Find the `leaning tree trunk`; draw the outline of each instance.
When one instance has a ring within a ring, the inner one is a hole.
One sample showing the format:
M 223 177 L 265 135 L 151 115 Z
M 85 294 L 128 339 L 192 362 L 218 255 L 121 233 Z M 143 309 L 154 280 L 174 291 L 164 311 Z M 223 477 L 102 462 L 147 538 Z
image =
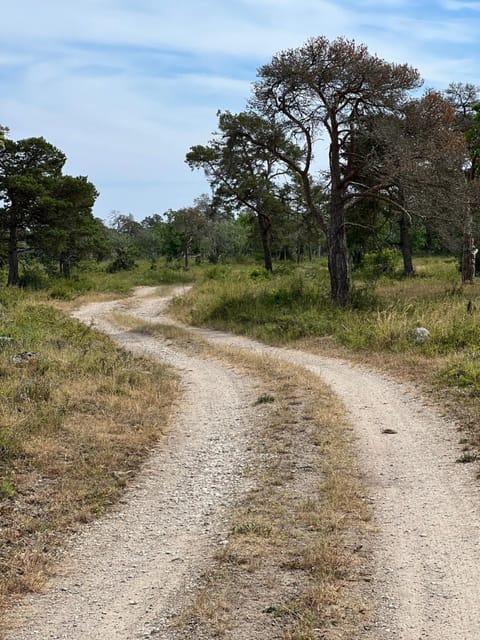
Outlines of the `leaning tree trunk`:
M 475 267 L 477 250 L 475 246 L 473 234 L 473 224 L 471 210 L 469 209 L 464 226 L 463 241 L 462 266 L 461 272 L 462 278 L 462 283 L 473 283 L 475 278 Z
M 407 215 L 402 213 L 399 220 L 400 238 L 400 248 L 403 260 L 403 274 L 407 277 L 411 277 L 415 276 L 415 272 L 413 264 L 409 230 L 411 225 Z
M 19 281 L 18 247 L 18 234 L 16 225 L 12 225 L 9 230 L 8 251 L 8 271 L 7 286 L 14 286 L 18 285 Z

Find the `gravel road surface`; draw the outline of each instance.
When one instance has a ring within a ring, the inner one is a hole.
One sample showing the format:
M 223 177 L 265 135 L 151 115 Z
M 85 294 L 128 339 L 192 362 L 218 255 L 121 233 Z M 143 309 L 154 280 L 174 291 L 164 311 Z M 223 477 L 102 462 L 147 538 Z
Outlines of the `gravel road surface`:
M 255 417 L 252 413 L 252 389 L 248 380 L 213 362 L 180 354 L 158 340 L 114 329 L 101 317 L 122 304 L 109 302 L 83 308 L 76 316 L 109 333 L 125 347 L 157 357 L 181 368 L 186 393 L 176 427 L 161 450 L 155 453 L 117 511 L 84 530 L 69 547 L 66 574 L 44 595 L 28 598 L 17 613 L 26 623 L 6 640 L 46 639 L 83 640 L 98 638 L 125 640 L 148 637 L 164 638 L 161 628 L 207 563 L 212 547 L 222 542 L 225 514 L 232 497 L 242 489 L 239 470 L 245 465 Z M 343 400 L 356 435 L 358 453 L 365 471 L 368 496 L 372 502 L 379 533 L 374 535 L 374 568 L 370 597 L 379 605 L 375 622 L 358 637 L 367 640 L 479 640 L 480 617 L 476 608 L 480 602 L 480 492 L 472 466 L 455 463 L 461 454 L 456 426 L 442 419 L 418 397 L 413 390 L 368 369 L 339 360 L 288 349 L 272 348 L 244 338 L 204 329 L 191 330 L 214 343 L 263 353 L 301 365 L 320 376 Z M 130 312 L 145 319 L 173 324 L 161 316 L 166 299 L 151 297 L 152 290 L 142 287 Z

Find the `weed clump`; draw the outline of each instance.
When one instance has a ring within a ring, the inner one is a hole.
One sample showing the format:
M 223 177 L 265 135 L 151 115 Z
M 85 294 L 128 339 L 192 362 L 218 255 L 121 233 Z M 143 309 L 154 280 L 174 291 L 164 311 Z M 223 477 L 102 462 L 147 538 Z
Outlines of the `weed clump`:
M 255 402 L 254 404 L 257 405 L 272 403 L 275 401 L 275 397 L 269 394 L 262 394 Z
M 463 389 L 472 396 L 480 396 L 480 353 L 473 353 L 462 358 L 451 361 L 444 369 L 441 373 L 441 379 L 445 382 L 450 385 L 459 387 Z

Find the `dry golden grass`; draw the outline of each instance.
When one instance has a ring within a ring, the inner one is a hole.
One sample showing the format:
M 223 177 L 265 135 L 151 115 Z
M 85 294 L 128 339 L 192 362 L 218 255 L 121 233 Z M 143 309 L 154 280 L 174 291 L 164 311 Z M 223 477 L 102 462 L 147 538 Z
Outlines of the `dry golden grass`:
M 247 627 L 248 637 L 259 638 L 269 627 L 282 628 L 282 637 L 294 640 L 318 638 L 320 628 L 325 637 L 346 634 L 366 622 L 365 604 L 362 600 L 359 572 L 364 562 L 357 553 L 370 527 L 370 512 L 363 498 L 361 479 L 352 450 L 349 430 L 338 402 L 315 377 L 302 370 L 267 359 L 231 352 L 227 357 L 264 381 L 265 391 L 276 400 L 260 405 L 259 423 L 263 425 L 256 460 L 251 469 L 252 490 L 239 504 L 232 518 L 231 535 L 218 558 L 220 592 L 224 595 L 227 583 L 232 611 L 248 620 L 257 620 Z M 235 627 L 224 636 L 234 638 L 245 631 L 244 621 L 241 630 Z
M 171 409 L 178 392 L 177 378 L 170 369 L 147 359 L 135 357 L 119 349 L 108 339 L 46 307 L 14 308 L 4 314 L 15 339 L 0 352 L 0 363 L 3 391 L 0 401 L 0 609 L 4 609 L 12 599 L 27 592 L 41 589 L 52 565 L 57 547 L 79 524 L 95 518 L 117 499 L 128 480 L 167 428 Z M 11 360 L 15 353 L 27 350 L 35 351 L 35 356 L 18 365 Z M 18 339 L 13 328 L 18 327 Z
M 96 302 L 106 302 L 120 299 L 122 298 L 122 294 L 113 292 L 99 292 L 91 291 L 93 292 L 83 293 L 70 300 L 53 299 L 49 300 L 49 305 L 67 314 L 69 314 L 75 310 L 85 305 Z M 130 298 L 127 294 L 123 294 L 126 301 Z

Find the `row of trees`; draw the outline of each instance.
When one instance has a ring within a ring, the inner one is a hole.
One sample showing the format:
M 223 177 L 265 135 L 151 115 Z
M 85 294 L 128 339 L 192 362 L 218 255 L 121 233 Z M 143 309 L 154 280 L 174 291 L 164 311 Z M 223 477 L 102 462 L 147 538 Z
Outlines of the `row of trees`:
M 332 41 L 319 37 L 310 40 L 302 47 L 281 52 L 260 69 L 245 111 L 238 114 L 220 113 L 218 130 L 208 145 L 191 147 L 186 160 L 192 168 L 202 168 L 211 184 L 215 202 L 225 207 L 232 203 L 248 209 L 256 216 L 263 243 L 266 269 L 271 269 L 270 234 L 278 216 L 285 215 L 285 206 L 304 216 L 306 225 L 322 233 L 327 247 L 332 299 L 341 304 L 347 300 L 350 287 L 350 254 L 353 246 L 371 238 L 381 219 L 398 223 L 406 275 L 414 275 L 410 245 L 411 226 L 427 225 L 455 252 L 463 245 L 462 278 L 465 283 L 475 278 L 474 229 L 478 223 L 479 191 L 480 110 L 478 88 L 468 84 L 451 84 L 444 93 L 428 90 L 419 98 L 416 93 L 422 83 L 417 71 L 408 65 L 391 64 L 369 53 L 365 46 L 343 38 Z M 319 171 L 319 159 L 326 146 L 328 170 Z
M 118 258 L 118 264 L 128 267 L 136 257 L 151 260 L 152 268 L 162 255 L 169 261 L 181 258 L 184 268 L 188 269 L 191 259 L 204 260 L 214 264 L 229 258 L 237 259 L 262 253 L 264 249 L 261 236 L 257 233 L 256 218 L 248 208 L 236 212 L 219 209 L 208 195 L 203 195 L 196 200 L 192 206 L 150 216 L 139 222 L 131 215 L 113 212 L 107 234 L 109 245 Z M 278 214 L 275 218 L 275 226 L 269 230 L 269 259 L 271 264 L 274 255 L 277 259 L 301 259 L 318 253 L 321 242 L 319 234 L 311 231 L 305 224 L 303 216 L 296 214 L 293 209 L 285 208 L 283 217 Z
M 214 263 L 225 258 L 256 254 L 258 250 L 258 238 L 252 223 L 252 210 L 224 202 L 222 206 L 207 195 L 198 198 L 192 206 L 150 216 L 139 222 L 130 214 L 112 212 L 108 225 L 93 216 L 92 209 L 98 194 L 94 185 L 84 176 L 73 177 L 62 173 L 66 158 L 64 153 L 41 137 L 23 139 L 15 141 L 8 138 L 8 130 L 0 128 L 0 266 L 8 266 L 7 285 L 21 285 L 25 280 L 20 271 L 20 264 L 41 263 L 48 274 L 69 278 L 72 266 L 77 266 L 85 259 L 108 260 L 107 269 L 112 271 L 133 268 L 136 258 L 148 258 L 153 266 L 161 255 L 170 260 L 181 257 L 186 269 L 193 254 Z M 282 202 L 276 203 L 275 231 L 269 230 L 269 252 L 271 264 L 272 252 L 283 257 L 300 257 L 304 252 L 313 253 L 321 240 L 305 224 L 304 216 L 287 203 L 287 197 L 294 198 L 285 188 Z
M 192 256 L 200 257 L 214 263 L 227 257 L 236 258 L 257 253 L 259 243 L 250 211 L 226 206 L 220 207 L 208 196 L 201 196 L 189 207 L 150 216 L 139 222 L 130 214 L 112 213 L 108 225 L 93 216 L 92 209 L 98 194 L 93 184 L 84 176 L 73 177 L 62 173 L 66 158 L 64 153 L 41 137 L 15 141 L 8 138 L 8 130 L 0 129 L 0 265 L 8 268 L 7 285 L 21 285 L 25 279 L 20 272 L 20 264 L 41 263 L 48 274 L 69 278 L 72 266 L 78 266 L 83 259 L 108 260 L 107 268 L 113 271 L 133 267 L 136 257 L 150 260 L 153 266 L 161 255 L 171 260 L 181 258 L 186 269 Z M 275 232 L 269 232 L 269 251 L 284 257 L 299 257 L 305 252 L 313 252 L 321 241 L 305 226 L 304 217 L 285 204 L 277 211 Z
M 130 268 L 136 256 L 149 258 L 154 263 L 160 255 L 170 258 L 182 256 L 186 268 L 192 255 L 201 255 L 216 263 L 223 256 L 237 256 L 261 250 L 266 270 L 272 270 L 274 257 L 293 258 L 317 254 L 320 248 L 327 252 L 332 298 L 341 305 L 348 300 L 351 264 L 360 262 L 364 252 L 376 248 L 388 230 L 396 229 L 396 241 L 402 252 L 405 275 L 413 275 L 412 237 L 423 231 L 438 238 L 445 248 L 462 255 L 462 281 L 471 283 L 475 276 L 475 234 L 479 225 L 480 145 L 480 101 L 478 87 L 454 82 L 443 93 L 430 90 L 418 95 L 421 80 L 417 71 L 408 65 L 391 64 L 368 52 L 365 46 L 340 37 L 332 42 L 318 36 L 301 47 L 276 54 L 269 63 L 261 67 L 246 109 L 240 113 L 219 112 L 218 130 L 208 144 L 192 146 L 185 159 L 192 169 L 203 169 L 212 188 L 212 197 L 201 196 L 192 206 L 136 221 L 132 215 L 114 213 L 109 228 L 93 217 L 92 208 L 98 193 L 85 176 L 74 177 L 62 174 L 66 155 L 41 137 L 15 141 L 0 127 L 0 259 L 8 264 L 8 285 L 19 284 L 19 259 L 32 255 L 50 270 L 69 278 L 71 266 L 84 258 L 111 258 L 110 269 Z M 322 170 L 323 155 L 328 168 Z

